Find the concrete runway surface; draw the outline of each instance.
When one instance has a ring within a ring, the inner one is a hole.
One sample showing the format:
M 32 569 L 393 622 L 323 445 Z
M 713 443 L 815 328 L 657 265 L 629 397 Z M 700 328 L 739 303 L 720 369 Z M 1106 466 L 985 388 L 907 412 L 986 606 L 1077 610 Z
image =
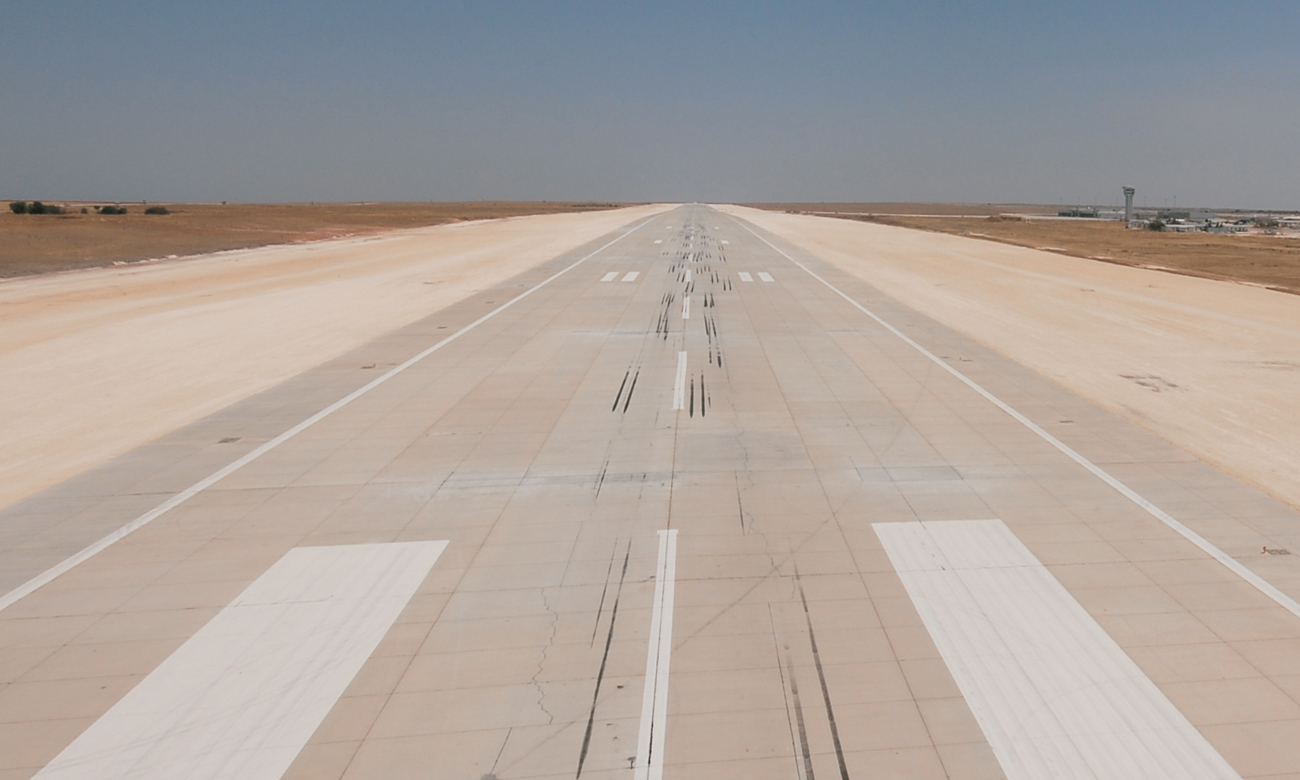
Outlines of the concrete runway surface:
M 0 778 L 747 778 L 1300 778 L 1300 608 L 1294 556 L 1263 550 L 1297 528 L 1298 513 L 742 220 L 692 204 L 635 223 L 0 512 Z

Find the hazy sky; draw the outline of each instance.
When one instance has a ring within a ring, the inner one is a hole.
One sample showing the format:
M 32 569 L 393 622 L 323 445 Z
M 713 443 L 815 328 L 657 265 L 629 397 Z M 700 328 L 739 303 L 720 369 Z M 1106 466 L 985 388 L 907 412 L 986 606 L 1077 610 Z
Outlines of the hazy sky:
M 552 199 L 557 200 L 885 200 L 1119 203 L 1122 184 L 1137 186 L 1139 205 L 1300 208 L 1300 2 L 751 2 L 745 3 L 489 2 L 66 2 L 0 3 L 0 196 L 13 198 L 215 201 Z

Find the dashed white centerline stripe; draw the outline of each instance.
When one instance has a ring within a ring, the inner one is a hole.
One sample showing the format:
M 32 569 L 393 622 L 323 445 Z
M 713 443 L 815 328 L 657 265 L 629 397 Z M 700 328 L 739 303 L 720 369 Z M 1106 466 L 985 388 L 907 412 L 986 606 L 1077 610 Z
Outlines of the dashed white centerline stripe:
M 761 281 L 766 282 L 774 282 L 774 278 L 770 274 L 766 272 L 759 272 L 758 275 Z
M 659 535 L 659 550 L 642 708 L 634 774 L 634 780 L 662 780 L 672 632 L 675 580 L 677 530 L 660 530 Z
M 632 271 L 625 274 L 621 282 L 632 282 L 636 280 L 640 273 L 636 271 Z
M 1089 614 L 1000 520 L 872 524 L 882 545 L 1009 780 L 1039 780 L 1043 778 L 1143 778 L 1147 780 L 1239 780 L 1238 774 Z
M 297 548 L 289 551 L 114 705 L 36 775 L 41 780 L 118 780 L 122 778 L 208 778 L 212 780 L 279 780 L 383 638 L 446 547 L 446 540 Z
M 691 297 L 689 296 L 684 297 L 681 319 L 686 320 L 690 318 Z
M 685 277 L 684 281 L 688 283 L 692 281 L 692 272 L 690 269 L 686 269 L 685 273 Z
M 531 295 L 647 224 L 652 216 L 484 315 L 284 432 L 160 504 L 151 510 L 0 597 L 0 611 L 4 609 L 162 515 L 275 448 L 456 340 L 465 334 Z
M 720 243 L 725 245 L 730 243 L 729 242 L 728 240 L 723 240 Z
M 687 370 L 687 352 L 683 351 L 679 351 L 674 387 L 673 403 L 672 410 L 679 410 L 685 408 L 685 389 Z
M 996 396 L 906 335 L 882 318 L 865 307 L 737 219 L 739 225 L 850 304 L 1001 410 L 1155 518 L 1193 544 L 1291 613 L 1300 618 L 1300 603 L 1283 592 L 1113 476 L 1065 444 Z
M 620 273 L 616 271 L 612 271 L 607 273 L 601 278 L 600 282 L 609 282 L 614 280 Z
M 661 244 L 663 243 L 663 239 L 657 239 L 652 243 L 657 244 Z
M 742 282 L 752 282 L 753 279 L 750 273 L 741 271 L 738 274 Z

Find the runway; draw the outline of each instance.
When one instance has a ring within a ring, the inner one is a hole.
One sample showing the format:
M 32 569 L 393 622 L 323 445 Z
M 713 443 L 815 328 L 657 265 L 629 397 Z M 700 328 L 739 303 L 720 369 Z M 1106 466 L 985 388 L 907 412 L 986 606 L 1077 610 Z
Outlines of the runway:
M 640 220 L 0 512 L 0 778 L 709 778 L 1300 778 L 1300 567 L 1276 542 L 1300 529 L 1295 511 L 740 218 L 694 203 Z

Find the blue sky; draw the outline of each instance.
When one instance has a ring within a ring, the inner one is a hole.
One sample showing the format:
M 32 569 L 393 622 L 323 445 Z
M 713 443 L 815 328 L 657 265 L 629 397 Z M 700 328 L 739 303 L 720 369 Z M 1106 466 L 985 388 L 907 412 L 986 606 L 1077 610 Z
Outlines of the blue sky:
M 912 200 L 986 202 L 1119 203 L 1121 184 L 1133 184 L 1140 204 L 1300 209 L 1300 2 L 883 3 L 510 3 L 298 2 L 209 4 L 45 1 L 0 3 L 0 197 L 215 201 L 551 199 L 754 201 Z

